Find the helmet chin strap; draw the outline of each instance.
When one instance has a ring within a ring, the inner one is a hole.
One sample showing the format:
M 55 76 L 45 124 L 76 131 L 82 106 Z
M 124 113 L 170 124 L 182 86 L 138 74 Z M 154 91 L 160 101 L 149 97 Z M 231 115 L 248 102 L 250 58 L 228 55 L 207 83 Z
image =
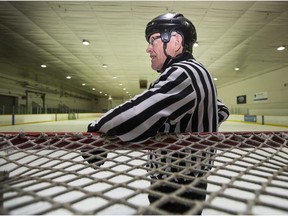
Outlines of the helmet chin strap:
M 166 59 L 160 71 L 157 72 L 161 72 L 165 69 L 172 58 L 172 56 L 168 55 L 166 51 L 167 46 L 167 42 L 164 42 L 163 45 L 163 50 L 166 57 Z

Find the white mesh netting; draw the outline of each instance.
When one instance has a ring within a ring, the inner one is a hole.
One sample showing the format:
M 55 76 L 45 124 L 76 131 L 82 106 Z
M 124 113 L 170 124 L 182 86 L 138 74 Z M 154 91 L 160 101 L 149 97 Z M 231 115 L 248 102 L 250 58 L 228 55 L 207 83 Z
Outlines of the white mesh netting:
M 288 214 L 288 132 L 278 132 L 242 132 L 173 134 L 158 136 L 140 144 L 128 144 L 112 137 L 105 137 L 99 134 L 85 133 L 0 133 L 0 214 L 131 214 L 176 214 L 166 206 L 172 204 L 185 207 L 182 214 L 196 214 L 203 210 L 202 214 Z M 157 149 L 166 152 L 155 161 L 158 166 L 151 166 L 150 152 Z M 205 200 L 193 200 L 182 195 L 189 190 L 204 196 Z M 170 186 L 173 190 L 164 192 L 154 189 L 162 185 Z M 156 201 L 150 204 L 148 194 L 159 197 Z M 166 177 L 160 180 L 150 177 L 157 173 Z M 184 179 L 188 181 L 184 184 L 178 184 L 174 179 Z M 207 184 L 207 189 L 199 187 L 200 182 Z M 188 173 L 197 173 L 197 177 Z M 204 171 L 203 167 L 209 168 Z

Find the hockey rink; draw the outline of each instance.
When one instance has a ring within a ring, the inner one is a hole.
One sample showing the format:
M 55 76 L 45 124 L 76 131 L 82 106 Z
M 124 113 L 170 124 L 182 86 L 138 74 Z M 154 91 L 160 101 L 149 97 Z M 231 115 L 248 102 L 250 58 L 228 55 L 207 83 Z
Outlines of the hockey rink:
M 87 125 L 94 120 L 88 119 L 83 120 L 73 120 L 19 125 L 0 127 L 0 132 L 86 132 Z M 288 129 L 284 127 L 271 126 L 246 123 L 231 122 L 227 121 L 220 126 L 220 132 L 253 131 L 288 131 Z M 49 207 L 50 203 L 37 202 L 33 205 L 25 206 L 9 213 L 16 215 L 25 214 L 34 214 Z M 45 158 L 38 158 L 37 160 L 27 152 L 23 152 L 10 156 L 11 162 L 14 159 L 23 164 L 27 163 L 36 165 L 39 164 L 45 164 Z M 86 199 L 75 204 L 74 208 L 84 212 L 90 208 L 97 206 L 105 205 L 105 200 L 96 197 L 94 198 Z M 134 210 L 126 206 L 117 205 L 103 210 L 100 214 L 109 215 L 128 215 L 135 214 Z M 87 168 L 83 165 L 77 163 L 77 170 L 81 170 L 81 174 L 88 174 L 94 172 L 93 177 L 103 179 L 110 174 L 108 171 L 98 172 L 97 174 L 91 167 Z M 81 196 L 80 191 L 71 191 L 68 193 L 64 193 L 60 196 L 54 201 L 61 203 L 76 200 Z M 241 212 L 246 207 L 232 200 L 222 199 L 215 199 L 219 206 L 223 205 L 234 210 L 237 209 Z M 0 158 L 0 171 L 13 170 L 9 175 L 20 175 L 26 169 L 16 169 L 13 163 L 2 165 L 4 160 Z M 106 194 L 112 198 L 121 198 L 132 192 L 128 189 L 119 187 Z M 82 157 L 73 152 L 68 154 L 63 151 L 53 153 L 55 158 L 66 158 L 76 161 L 82 160 Z M 142 194 L 134 198 L 131 202 L 144 207 L 150 205 L 146 194 Z M 244 191 L 231 190 L 226 192 L 232 196 L 237 196 L 249 199 L 253 198 L 254 194 Z M 3 208 L 14 206 L 16 201 L 18 205 L 32 198 L 23 196 L 18 199 L 12 199 L 3 203 Z M 39 196 L 49 196 L 58 192 L 64 188 L 60 186 L 58 187 L 52 187 L 46 190 L 39 190 Z M 95 192 L 103 190 L 110 186 L 105 183 L 98 184 L 89 186 L 89 190 Z M 260 207 L 256 213 L 269 214 L 288 214 L 284 211 L 271 211 L 268 209 Z M 151 184 L 147 181 L 139 180 L 133 183 L 135 188 L 147 188 Z M 110 180 L 115 183 L 123 183 L 128 180 L 124 175 L 120 175 Z M 89 181 L 89 179 L 70 182 L 71 186 L 76 187 L 80 187 Z M 58 209 L 54 212 L 49 212 L 49 214 L 59 215 L 68 214 L 72 214 L 66 209 Z M 145 175 L 146 170 L 142 169 L 137 169 L 133 174 L 136 176 Z M 62 176 L 56 179 L 59 183 L 68 181 L 71 176 Z M 215 191 L 220 189 L 217 186 L 208 184 L 208 191 Z M 204 209 L 202 215 L 206 215 L 217 214 L 217 212 Z M 211 180 L 225 183 L 226 180 L 218 176 Z M 30 186 L 29 190 L 36 190 L 42 185 L 40 184 Z M 116 169 L 120 172 L 125 171 L 125 167 L 117 166 L 111 169 Z M 67 163 L 56 165 L 60 169 L 66 169 Z M 102 166 L 108 169 L 112 166 L 109 161 Z M 274 198 L 269 198 L 268 202 L 280 202 Z M 134 160 L 135 165 L 141 165 L 141 160 Z M 287 190 L 279 190 L 280 195 L 282 192 L 286 196 Z M 113 153 L 109 153 L 108 158 L 116 157 Z M 50 161 L 46 166 L 53 165 L 53 161 Z M 133 156 L 141 157 L 138 152 Z M 68 169 L 75 170 L 75 165 L 73 168 L 68 166 Z M 282 205 L 288 205 L 287 199 Z M 126 158 L 117 157 L 119 161 Z M 31 174 L 37 176 L 32 169 Z M 0 151 L 0 156 L 6 154 Z M 229 171 L 225 170 L 220 172 L 226 173 Z M 252 176 L 256 181 L 257 176 Z M 41 153 L 47 154 L 46 150 Z M 55 159 L 55 164 L 57 164 L 57 159 Z M 54 177 L 51 173 L 49 177 Z M 287 188 L 288 184 L 283 186 Z M 244 183 L 240 183 L 239 187 Z M 283 199 L 279 201 L 284 202 Z
M 94 119 L 80 119 L 76 120 L 57 121 L 41 123 L 27 124 L 7 126 L 0 126 L 0 132 L 22 132 L 20 131 L 27 132 L 86 132 L 88 124 L 94 121 Z M 288 129 L 287 127 L 283 127 L 263 125 L 250 123 L 234 122 L 226 121 L 220 126 L 219 130 L 220 132 L 233 131 L 287 131 Z

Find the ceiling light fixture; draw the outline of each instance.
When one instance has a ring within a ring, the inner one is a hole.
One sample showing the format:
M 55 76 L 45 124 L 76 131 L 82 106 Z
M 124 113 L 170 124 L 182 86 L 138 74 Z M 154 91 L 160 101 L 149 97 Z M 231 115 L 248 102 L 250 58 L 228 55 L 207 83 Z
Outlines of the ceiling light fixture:
M 279 51 L 285 50 L 286 48 L 286 46 L 282 46 L 284 45 L 280 46 L 276 49 Z
M 88 40 L 83 39 L 82 42 L 82 44 L 86 46 L 91 44 L 90 43 Z
M 46 68 L 48 66 L 44 64 L 41 65 L 42 68 Z
M 234 70 L 237 71 L 241 69 L 239 67 L 235 67 Z
M 82 86 L 85 86 L 87 84 L 83 83 L 82 82 Z
M 103 68 L 107 68 L 109 66 L 105 64 L 102 65 Z
M 199 45 L 198 41 L 197 43 L 196 41 L 193 45 L 193 47 L 198 47 Z
M 66 79 L 71 79 L 73 77 L 70 76 L 66 76 Z

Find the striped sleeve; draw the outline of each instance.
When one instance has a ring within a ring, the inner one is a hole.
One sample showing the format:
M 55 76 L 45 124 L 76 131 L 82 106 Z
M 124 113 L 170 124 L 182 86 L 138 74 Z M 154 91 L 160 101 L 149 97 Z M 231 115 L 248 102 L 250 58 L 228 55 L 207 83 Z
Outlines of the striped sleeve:
M 225 105 L 225 104 L 220 101 L 221 100 L 217 99 L 218 115 L 218 123 L 219 127 L 221 123 L 222 123 L 228 118 L 230 113 L 229 114 L 229 110 Z
M 164 124 L 168 120 L 177 122 L 190 110 L 196 95 L 191 85 L 191 81 L 187 75 L 183 70 L 173 66 L 161 74 L 158 80 L 154 82 L 148 90 L 119 106 L 106 113 L 100 120 L 89 125 L 90 130 L 98 131 L 106 133 L 109 135 L 117 136 L 124 141 L 137 142 L 142 141 L 150 137 L 155 136 L 157 132 Z

